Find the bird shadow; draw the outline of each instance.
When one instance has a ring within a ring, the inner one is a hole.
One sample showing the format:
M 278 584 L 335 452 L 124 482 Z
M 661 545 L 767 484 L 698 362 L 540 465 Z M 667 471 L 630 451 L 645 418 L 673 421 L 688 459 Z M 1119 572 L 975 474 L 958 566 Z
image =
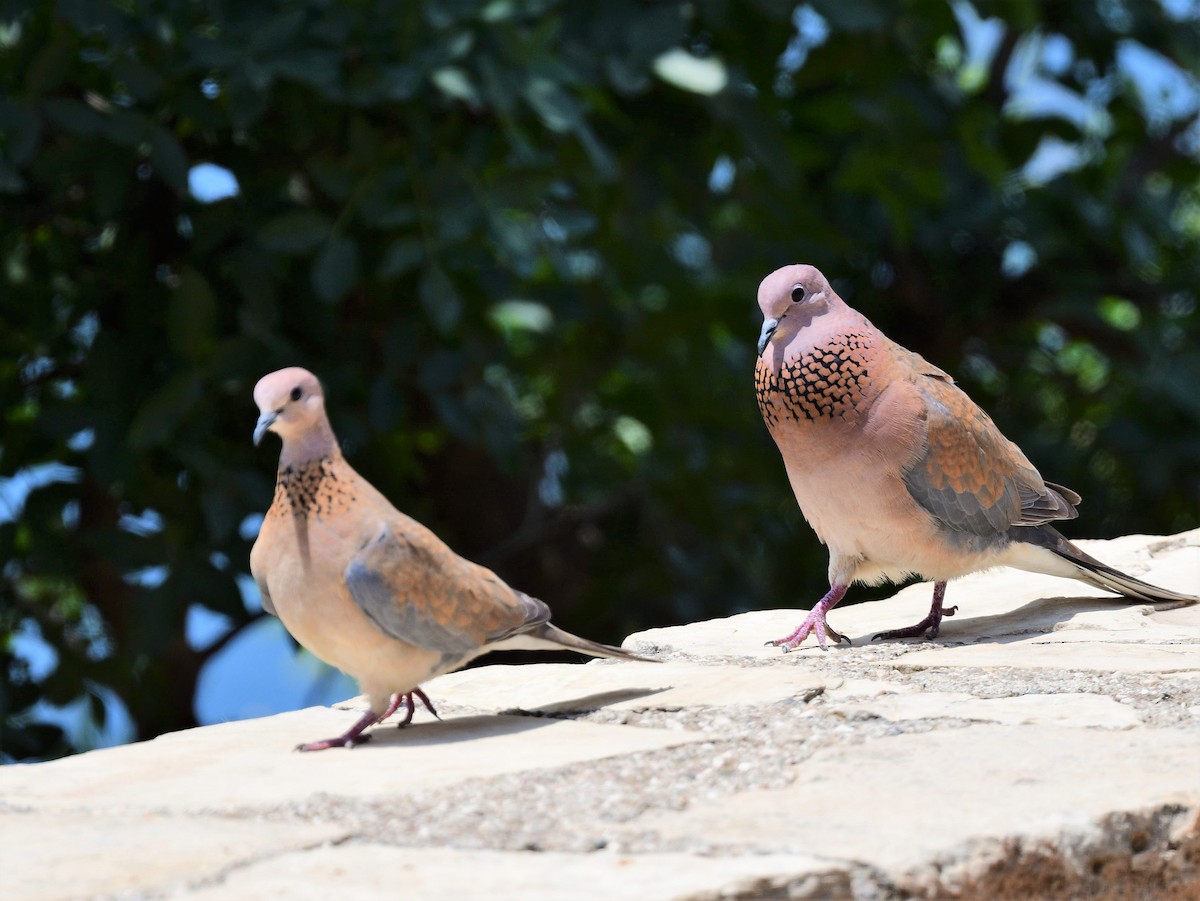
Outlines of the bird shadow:
M 1016 642 L 1037 634 L 1047 634 L 1053 632 L 1056 626 L 1079 614 L 1113 609 L 1117 607 L 1155 606 L 1146 602 L 1128 598 L 1064 597 L 1037 598 L 1009 611 L 984 616 L 943 618 L 938 638 L 930 640 L 922 639 L 905 639 L 911 642 L 926 641 L 930 643 L 948 645 L 989 641 L 1000 644 Z M 874 633 L 868 633 L 855 639 L 855 643 L 870 644 Z
M 368 732 L 369 740 L 355 749 L 360 750 L 398 746 L 429 746 L 450 744 L 483 738 L 518 734 L 549 725 L 550 721 L 531 717 L 504 716 L 480 714 L 463 716 L 452 716 L 432 722 L 411 723 L 405 726 L 386 724 L 374 727 Z
M 648 689 L 621 689 L 594 693 L 577 698 L 528 708 L 513 707 L 488 713 L 451 716 L 431 722 L 423 721 L 400 727 L 387 723 L 373 727 L 368 733 L 370 739 L 359 747 L 363 749 L 396 746 L 429 746 L 455 743 L 483 738 L 518 734 L 548 726 L 573 714 L 586 714 L 620 701 L 637 699 L 662 692 L 665 688 Z
M 639 689 L 629 688 L 617 689 L 593 693 L 577 698 L 543 704 L 528 708 L 512 707 L 497 712 L 502 715 L 532 716 L 537 717 L 543 716 L 552 717 L 587 714 L 619 702 L 635 700 L 656 695 L 668 690 L 674 686 Z

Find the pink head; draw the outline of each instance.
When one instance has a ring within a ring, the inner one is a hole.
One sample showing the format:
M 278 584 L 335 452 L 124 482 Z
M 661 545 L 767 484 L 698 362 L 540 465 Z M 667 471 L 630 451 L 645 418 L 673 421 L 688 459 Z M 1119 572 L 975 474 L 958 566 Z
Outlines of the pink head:
M 299 367 L 289 367 L 271 373 L 261 378 L 255 386 L 253 396 L 260 413 L 254 432 L 254 444 L 258 445 L 267 431 L 277 432 L 286 445 L 292 439 L 316 429 L 327 431 L 323 394 L 319 381 L 311 372 Z
M 758 292 L 758 301 L 764 320 L 757 347 L 760 357 L 771 342 L 784 347 L 800 329 L 841 302 L 822 273 L 812 265 L 794 264 L 778 269 L 762 280 Z

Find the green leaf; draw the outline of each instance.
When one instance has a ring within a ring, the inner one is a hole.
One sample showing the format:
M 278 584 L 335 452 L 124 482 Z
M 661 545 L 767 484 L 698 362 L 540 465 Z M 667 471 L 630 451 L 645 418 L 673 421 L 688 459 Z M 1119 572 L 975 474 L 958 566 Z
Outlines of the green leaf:
M 202 395 L 203 387 L 202 380 L 189 369 L 181 372 L 152 394 L 133 419 L 128 436 L 129 447 L 134 450 L 142 450 L 163 443 L 189 414 Z
M 310 160 L 308 170 L 315 184 L 327 197 L 340 203 L 344 202 L 350 195 L 354 186 L 355 174 L 349 165 L 340 160 L 321 157 Z
M 1098 303 L 1098 309 L 1101 316 L 1108 324 L 1121 331 L 1134 331 L 1141 323 L 1141 313 L 1137 306 L 1129 300 L 1114 296 L 1104 296 Z
M 165 84 L 165 78 L 153 69 L 137 60 L 123 57 L 114 62 L 113 71 L 116 78 L 120 80 L 130 95 L 139 101 L 145 102 L 154 100 L 162 91 Z
M 442 93 L 451 98 L 463 101 L 473 107 L 480 106 L 480 99 L 476 89 L 465 72 L 458 67 L 446 66 L 431 73 L 430 78 L 433 83 Z
M 312 210 L 295 210 L 270 220 L 258 233 L 258 242 L 268 250 L 288 254 L 303 254 L 311 251 L 321 244 L 331 232 L 332 224 L 328 218 Z
M 453 331 L 461 319 L 463 305 L 462 300 L 452 281 L 441 266 L 435 264 L 429 266 L 424 270 L 418 288 L 419 300 L 429 316 L 432 323 L 440 334 L 447 335 Z
M 155 129 L 151 136 L 151 160 L 160 177 L 179 193 L 187 192 L 188 162 L 187 157 L 182 147 L 173 134 L 160 127 Z
M 40 49 L 26 68 L 24 82 L 25 93 L 32 97 L 39 97 L 55 91 L 62 83 L 68 73 L 73 54 L 70 43 L 65 37 L 59 36 Z
M 27 186 L 19 171 L 4 161 L 0 159 L 0 194 L 15 194 L 23 192 Z M 14 281 L 10 272 L 9 280 Z
M 553 326 L 554 316 L 550 308 L 540 302 L 520 299 L 509 299 L 493 305 L 488 314 L 489 318 L 496 327 L 503 332 L 528 331 L 536 333 L 545 333 Z
M 0 131 L 5 135 L 5 152 L 10 161 L 19 166 L 23 166 L 31 162 L 40 144 L 42 125 L 34 105 L 28 102 L 6 100 L 0 99 Z
M 77 135 L 100 135 L 106 127 L 106 120 L 103 115 L 80 101 L 69 99 L 56 98 L 43 101 L 43 110 L 52 123 L 65 131 Z
M 613 431 L 617 438 L 631 454 L 641 456 L 653 447 L 653 438 L 652 434 L 645 424 L 632 416 L 622 415 L 617 417 L 613 424 Z
M 106 136 L 115 143 L 128 147 L 138 147 L 145 139 L 150 127 L 150 122 L 141 111 L 116 108 L 108 118 L 105 131 Z
M 233 125 L 239 129 L 249 128 L 262 116 L 266 109 L 270 98 L 269 86 L 258 86 L 239 72 L 231 77 L 224 94 L 228 99 L 229 114 Z
M 351 239 L 338 234 L 334 234 L 329 237 L 314 261 L 312 269 L 312 283 L 317 296 L 326 302 L 333 303 L 339 300 L 349 289 L 357 278 L 359 271 L 359 256 L 357 244 Z
M 205 278 L 193 267 L 186 267 L 181 271 L 179 285 L 170 298 L 167 313 L 167 327 L 168 339 L 173 349 L 183 357 L 196 363 L 207 355 L 215 344 L 217 312 L 217 299 Z
M 575 128 L 581 119 L 581 112 L 577 102 L 554 82 L 542 77 L 533 77 L 525 87 L 524 92 L 526 99 L 549 130 L 562 133 L 568 132 Z
M 256 53 L 281 50 L 293 45 L 300 33 L 305 21 L 306 14 L 303 8 L 286 9 L 273 16 L 251 32 L 250 49 Z
M 680 48 L 674 48 L 656 58 L 653 64 L 654 71 L 663 80 L 684 90 L 703 95 L 714 95 L 723 90 L 728 83 L 728 72 L 723 62 L 713 57 L 703 58 L 697 57 Z
M 280 78 L 306 84 L 328 95 L 335 93 L 341 83 L 341 53 L 332 51 L 312 49 L 305 49 L 282 54 L 271 61 L 271 67 Z
M 425 256 L 425 246 L 423 241 L 415 238 L 404 238 L 392 242 L 387 249 L 377 271 L 377 277 L 383 280 L 389 280 L 394 279 L 415 268 L 421 263 Z
M 422 80 L 422 72 L 410 65 L 392 65 L 384 68 L 381 77 L 384 87 L 385 96 L 389 99 L 397 101 L 408 100 L 414 95 Z

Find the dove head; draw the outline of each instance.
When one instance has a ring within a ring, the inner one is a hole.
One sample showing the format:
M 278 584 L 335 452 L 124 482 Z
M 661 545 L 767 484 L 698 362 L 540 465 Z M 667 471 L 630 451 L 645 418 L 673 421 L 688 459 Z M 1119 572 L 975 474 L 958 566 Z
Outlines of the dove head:
M 770 343 L 785 347 L 799 330 L 842 303 L 822 273 L 812 265 L 794 264 L 778 269 L 761 281 L 758 292 L 758 301 L 764 320 L 757 347 L 760 357 Z
M 326 455 L 335 443 L 325 412 L 323 394 L 319 381 L 311 372 L 299 367 L 290 367 L 273 372 L 261 378 L 255 387 L 253 395 L 260 413 L 253 435 L 254 444 L 258 445 L 267 431 L 275 432 L 283 440 L 285 455 L 289 450 L 298 451 L 304 456 L 317 457 Z

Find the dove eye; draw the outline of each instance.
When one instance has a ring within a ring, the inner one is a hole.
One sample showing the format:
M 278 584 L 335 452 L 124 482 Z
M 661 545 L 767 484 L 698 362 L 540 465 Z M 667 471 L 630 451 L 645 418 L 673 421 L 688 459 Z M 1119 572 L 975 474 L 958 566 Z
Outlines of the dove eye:
M 301 389 L 298 385 L 297 387 L 293 388 L 290 394 L 291 401 L 296 401 L 300 399 L 302 395 Z
M 797 285 L 793 287 L 791 294 L 792 303 L 799 303 L 804 300 L 806 293 L 805 288 L 801 285 Z

